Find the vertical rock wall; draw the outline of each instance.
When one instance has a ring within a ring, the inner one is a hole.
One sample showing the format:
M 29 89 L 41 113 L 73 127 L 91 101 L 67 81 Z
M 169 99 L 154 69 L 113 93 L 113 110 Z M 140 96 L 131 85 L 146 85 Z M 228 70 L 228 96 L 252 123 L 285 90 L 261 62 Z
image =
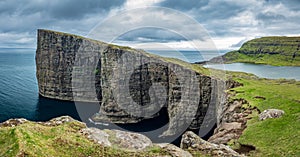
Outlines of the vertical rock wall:
M 37 75 L 40 96 L 62 100 L 79 101 L 88 101 L 92 102 L 97 101 L 101 103 L 100 111 L 91 118 L 95 121 L 106 121 L 118 123 L 135 123 L 143 119 L 157 116 L 157 113 L 161 107 L 167 107 L 169 118 L 169 129 L 164 135 L 172 135 L 180 128 L 185 125 L 189 125 L 192 129 L 200 128 L 200 125 L 205 121 L 204 117 L 211 117 L 206 120 L 207 126 L 211 121 L 215 121 L 216 114 L 219 112 L 222 101 L 224 87 L 223 82 L 198 73 L 180 65 L 165 61 L 159 57 L 148 54 L 143 51 L 129 48 L 112 45 L 73 35 L 51 31 L 43 30 L 38 30 L 38 44 L 36 53 Z M 209 107 L 212 109 L 207 112 Z

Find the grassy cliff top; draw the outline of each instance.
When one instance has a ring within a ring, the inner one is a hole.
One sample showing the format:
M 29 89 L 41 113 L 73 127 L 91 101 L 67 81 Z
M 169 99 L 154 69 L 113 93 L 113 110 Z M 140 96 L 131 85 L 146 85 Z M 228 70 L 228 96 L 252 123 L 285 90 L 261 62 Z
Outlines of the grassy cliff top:
M 58 121 L 54 122 L 45 122 L 41 123 L 28 121 L 24 119 L 13 119 L 0 124 L 0 156 L 3 157 L 26 156 L 33 157 L 49 156 L 70 157 L 104 156 L 127 157 L 135 156 L 138 157 L 168 155 L 167 152 L 157 147 L 150 148 L 144 151 L 135 152 L 122 149 L 119 149 L 115 147 L 105 147 L 101 145 L 96 142 L 90 140 L 85 136 L 81 132 L 82 129 L 86 128 L 85 124 L 78 121 L 74 120 L 67 122 L 62 122 Z
M 210 60 L 213 62 L 221 62 L 222 59 L 226 63 L 239 62 L 259 64 L 266 64 L 278 66 L 300 66 L 300 37 L 295 37 L 273 36 L 271 37 L 264 37 L 251 40 L 246 42 L 242 46 L 239 50 L 230 52 L 221 57 L 217 57 Z
M 300 37 L 261 37 L 263 38 L 259 38 L 251 40 L 243 44 L 241 48 L 238 50 L 240 53 L 247 54 L 265 54 L 263 53 L 270 54 L 279 54 L 289 56 L 293 56 L 296 52 L 296 55 L 300 55 L 299 53 L 300 51 Z
M 257 149 L 249 155 L 252 156 L 300 156 L 300 94 L 300 81 L 280 79 L 278 80 L 242 78 L 238 76 L 233 79 L 245 85 L 231 90 L 235 94 L 234 98 L 241 98 L 247 100 L 251 106 L 255 106 L 262 112 L 267 109 L 271 109 L 273 108 L 282 110 L 286 113 L 281 118 L 275 119 L 269 119 L 262 121 L 260 121 L 256 113 L 252 114 L 252 119 L 247 122 L 247 127 L 244 131 L 238 142 L 245 145 L 252 145 Z M 265 99 L 259 99 L 256 97 L 261 97 Z

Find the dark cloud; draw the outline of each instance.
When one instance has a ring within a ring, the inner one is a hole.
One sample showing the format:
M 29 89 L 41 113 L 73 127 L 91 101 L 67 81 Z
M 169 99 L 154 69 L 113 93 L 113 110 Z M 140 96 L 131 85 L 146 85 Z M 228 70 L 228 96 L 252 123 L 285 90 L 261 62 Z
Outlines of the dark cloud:
M 36 28 L 40 28 L 57 29 L 63 31 L 75 29 L 79 30 L 83 28 L 91 28 L 91 18 L 98 18 L 93 25 L 100 21 L 103 16 L 106 16 L 111 9 L 115 7 L 120 7 L 124 2 L 120 0 L 109 1 L 111 0 L 63 0 L 65 1 L 57 0 L 53 0 L 49 1 L 43 0 L 0 0 L 0 32 L 16 32 L 20 33 L 25 32 L 35 32 Z
M 50 0 L 52 1 L 42 0 L 2 0 L 0 3 L 0 13 L 5 14 L 9 16 L 18 15 L 22 16 L 27 15 L 39 13 L 44 15 L 46 17 L 52 17 L 56 19 L 80 19 L 84 17 L 88 14 L 106 12 L 110 10 L 111 8 L 120 6 L 125 2 L 121 0 L 62 0 Z
M 143 28 L 139 29 L 133 30 L 122 35 L 118 38 L 116 39 L 118 40 L 123 41 L 127 41 L 144 42 L 158 42 L 156 41 L 165 42 L 178 41 L 182 41 L 186 40 L 185 38 L 176 33 L 166 30 L 158 28 Z
M 189 1 L 183 0 L 168 0 L 161 2 L 161 4 L 160 5 L 165 7 L 172 8 L 178 10 L 185 11 L 190 10 L 196 8 L 197 8 L 197 9 L 207 5 L 209 2 L 209 0 L 187 0 Z
M 300 1 L 298 0 L 266 0 L 267 3 L 272 4 L 280 4 L 280 3 L 288 7 L 289 9 L 299 11 L 300 9 Z
M 24 46 L 26 47 L 35 45 L 36 31 L 39 28 L 50 29 L 82 35 L 86 34 L 109 13 L 111 9 L 121 7 L 125 1 L 119 0 L 53 0 L 49 1 L 45 0 L 0 0 L 0 38 L 7 40 L 1 42 L 0 47 L 14 47 L 14 45 Z M 25 33 L 27 37 L 23 37 Z
M 235 15 L 243 10 L 244 9 L 240 7 L 239 3 L 231 3 L 227 1 L 222 1 L 206 0 L 200 1 L 202 0 L 193 0 L 189 1 L 183 0 L 167 0 L 163 2 L 162 1 L 161 6 L 162 6 L 183 11 L 189 11 L 191 12 L 193 17 L 197 19 L 200 22 L 208 21 L 211 20 L 228 18 Z
M 300 34 L 300 29 L 298 29 L 300 24 L 300 1 L 296 0 L 246 0 L 242 1 L 238 0 L 229 0 L 225 1 L 221 0 L 164 0 L 157 5 L 178 10 L 192 17 L 206 28 L 212 37 L 222 38 L 231 37 L 238 37 L 242 39 L 255 36 L 278 35 L 291 35 Z M 120 0 L 31 0 L 0 0 L 0 38 L 1 40 L 0 47 L 26 46 L 25 47 L 35 46 L 36 29 L 40 28 L 49 29 L 82 35 L 86 35 L 94 26 L 107 17 L 112 10 L 117 8 L 124 9 L 124 5 L 126 1 Z M 140 30 L 134 30 L 119 37 L 118 40 L 126 41 L 147 42 L 157 42 L 180 41 L 184 40 L 180 35 L 166 30 L 145 28 Z M 200 35 L 194 33 L 193 26 L 185 22 L 184 19 L 177 19 L 178 23 L 183 23 L 178 27 L 194 35 L 192 39 L 197 39 Z M 119 26 L 115 29 L 123 27 L 121 21 L 116 21 L 115 24 Z M 139 20 L 139 15 L 135 15 L 131 17 Z M 242 41 L 232 45 L 233 46 L 239 46 Z M 174 23 L 168 23 L 165 25 L 174 25 Z M 171 15 L 164 18 L 173 18 Z M 148 21 L 149 25 L 154 20 Z M 125 22 L 130 22 L 131 18 Z

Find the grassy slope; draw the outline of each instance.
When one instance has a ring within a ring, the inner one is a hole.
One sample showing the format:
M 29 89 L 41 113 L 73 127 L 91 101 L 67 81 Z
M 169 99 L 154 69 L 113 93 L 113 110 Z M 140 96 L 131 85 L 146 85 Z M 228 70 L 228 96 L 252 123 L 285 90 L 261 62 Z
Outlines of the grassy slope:
M 22 156 L 30 156 L 34 157 L 47 156 L 51 156 L 55 157 L 57 156 L 64 157 L 75 156 L 73 157 L 86 156 L 115 156 L 119 157 L 144 156 L 154 156 L 168 154 L 158 148 L 152 148 L 145 152 L 130 152 L 113 148 L 103 147 L 90 141 L 80 134 L 79 130 L 84 127 L 81 123 L 75 122 L 71 122 L 60 125 L 55 127 L 51 126 L 44 126 L 33 122 L 29 122 L 13 127 L 4 127 L 0 128 L 0 157 L 10 157 L 19 155 Z
M 278 80 L 260 79 L 254 75 L 240 72 L 228 72 L 227 70 L 226 75 L 227 78 L 231 77 L 235 80 L 244 84 L 243 86 L 233 89 L 236 94 L 235 98 L 242 98 L 247 100 L 251 106 L 256 106 L 261 111 L 272 108 L 281 109 L 285 111 L 285 115 L 281 118 L 277 119 L 270 119 L 263 121 L 258 121 L 258 115 L 254 114 L 252 119 L 247 123 L 247 127 L 238 142 L 243 144 L 256 146 L 256 150 L 250 155 L 255 156 L 300 156 L 300 85 L 300 81 L 280 79 Z M 207 69 L 201 72 L 213 74 L 224 74 L 219 70 Z M 254 98 L 256 96 L 261 96 L 267 98 L 265 100 Z M 202 70 L 201 67 L 199 73 Z
M 256 106 L 262 111 L 266 109 L 273 108 L 280 109 L 284 110 L 286 114 L 282 118 L 276 119 L 270 119 L 263 121 L 258 120 L 257 116 L 254 116 L 254 118 L 248 122 L 247 126 L 248 126 L 239 140 L 240 143 L 253 145 L 258 149 L 252 156 L 300 156 L 300 94 L 300 82 L 281 80 L 272 80 L 258 79 L 260 80 L 243 79 L 237 78 L 238 81 L 244 83 L 244 87 L 239 87 L 234 90 L 239 91 L 244 91 L 238 93 L 236 97 L 245 99 L 250 102 L 251 106 Z M 260 100 L 253 98 L 256 96 L 262 96 L 266 98 L 266 100 Z
M 300 37 L 261 37 L 263 38 L 254 39 L 247 42 L 243 44 L 241 48 L 237 51 L 233 51 L 228 53 L 224 55 L 225 59 L 228 63 L 235 62 L 242 62 L 260 64 L 266 64 L 278 66 L 284 65 L 287 66 L 300 66 Z

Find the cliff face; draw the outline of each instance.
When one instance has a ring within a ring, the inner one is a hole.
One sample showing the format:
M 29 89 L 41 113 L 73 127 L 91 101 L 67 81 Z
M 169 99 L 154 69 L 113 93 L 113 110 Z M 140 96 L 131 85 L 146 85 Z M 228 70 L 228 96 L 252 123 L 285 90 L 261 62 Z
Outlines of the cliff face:
M 242 47 L 238 50 L 240 53 L 249 54 L 279 54 L 292 57 L 295 55 L 299 56 L 300 42 L 300 37 L 261 37 L 263 38 L 254 39 L 247 42 L 242 45 Z
M 175 63 L 169 62 L 160 57 L 149 54 L 141 50 L 137 50 L 126 47 L 122 47 L 101 42 L 73 35 L 51 31 L 43 30 L 38 30 L 38 44 L 36 53 L 37 75 L 40 96 L 62 100 L 98 102 L 101 103 L 100 111 L 91 118 L 95 121 L 121 123 L 135 123 L 144 119 L 156 116 L 161 107 L 167 108 L 169 117 L 169 128 L 164 135 L 173 135 L 181 128 L 186 125 L 194 129 L 199 128 L 203 121 L 207 127 L 215 122 L 222 109 L 222 104 L 224 100 L 224 90 L 225 86 L 224 82 L 201 74 L 188 68 Z M 205 115 L 207 119 L 204 120 Z
M 210 60 L 209 62 L 214 63 L 225 63 L 238 62 L 255 63 L 262 64 L 279 65 L 296 66 L 300 66 L 300 37 L 264 37 L 255 39 L 245 42 L 239 50 L 230 52 L 222 56 L 216 57 Z

